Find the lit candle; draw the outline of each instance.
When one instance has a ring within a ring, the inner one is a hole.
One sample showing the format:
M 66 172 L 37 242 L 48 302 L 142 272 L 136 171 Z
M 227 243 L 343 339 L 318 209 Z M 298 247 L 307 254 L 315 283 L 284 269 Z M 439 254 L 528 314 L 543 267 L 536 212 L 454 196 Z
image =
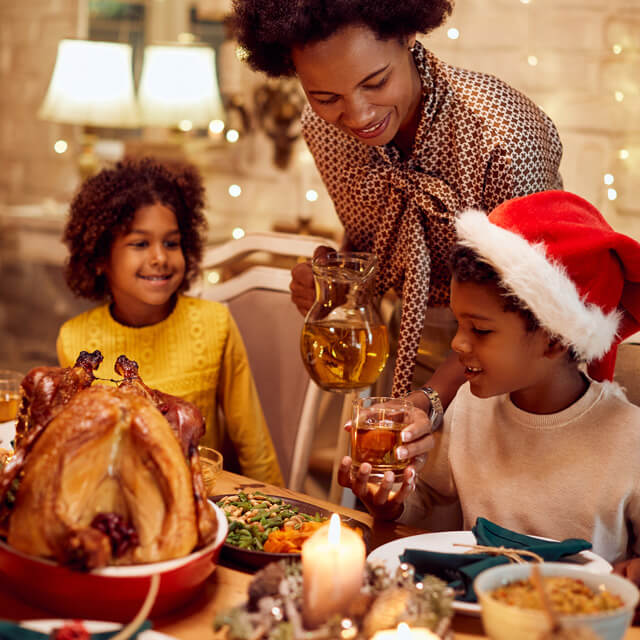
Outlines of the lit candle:
M 400 623 L 396 630 L 386 630 L 377 632 L 370 640 L 440 640 L 439 637 L 427 628 L 411 628 L 405 623 Z
M 360 536 L 351 529 L 341 527 L 339 516 L 333 513 L 329 524 L 318 529 L 302 546 L 303 595 L 303 609 L 305 626 L 312 629 L 328 619 L 333 614 L 346 612 L 353 599 L 358 595 L 362 585 L 365 560 L 365 545 Z

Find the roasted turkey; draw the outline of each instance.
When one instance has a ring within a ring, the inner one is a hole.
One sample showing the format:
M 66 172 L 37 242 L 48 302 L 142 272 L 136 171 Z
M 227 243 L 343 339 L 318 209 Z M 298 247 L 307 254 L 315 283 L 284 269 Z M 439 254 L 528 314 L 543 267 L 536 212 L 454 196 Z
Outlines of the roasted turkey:
M 89 569 L 110 564 L 149 563 L 183 556 L 214 539 L 217 530 L 216 513 L 206 499 L 196 444 L 205 429 L 199 410 L 185 401 L 148 388 L 139 377 L 137 364 L 121 355 L 114 368 L 123 379 L 117 388 L 91 384 L 102 355 L 82 352 L 73 368 L 38 368 L 29 373 L 22 384 L 23 399 L 18 423 L 15 454 L 5 465 L 0 476 L 0 501 L 3 505 L 7 542 L 21 552 L 54 559 L 77 568 Z M 14 505 L 7 509 L 6 494 L 17 477 L 20 481 Z

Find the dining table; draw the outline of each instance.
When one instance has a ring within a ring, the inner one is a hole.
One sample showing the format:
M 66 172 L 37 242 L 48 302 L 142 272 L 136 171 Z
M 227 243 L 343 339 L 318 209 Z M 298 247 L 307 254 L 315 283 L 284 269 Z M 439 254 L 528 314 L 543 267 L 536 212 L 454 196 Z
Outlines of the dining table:
M 214 638 L 213 621 L 217 613 L 241 604 L 247 600 L 247 589 L 256 569 L 238 564 L 223 553 L 215 570 L 204 584 L 198 596 L 187 605 L 164 616 L 152 619 L 153 629 L 179 640 L 205 640 Z M 255 481 L 247 477 L 223 470 L 216 480 L 214 491 L 217 495 L 253 490 L 309 503 L 321 508 L 359 520 L 371 528 L 370 545 L 372 549 L 397 538 L 426 532 L 400 523 L 375 521 L 368 513 L 332 503 L 322 499 L 284 488 Z M 56 618 L 53 612 L 31 606 L 12 593 L 11 584 L 0 575 L 0 615 L 2 619 L 18 621 L 33 619 Z M 486 638 L 480 617 L 455 612 L 452 624 L 455 639 L 466 640 Z M 630 627 L 623 640 L 640 640 L 640 627 Z

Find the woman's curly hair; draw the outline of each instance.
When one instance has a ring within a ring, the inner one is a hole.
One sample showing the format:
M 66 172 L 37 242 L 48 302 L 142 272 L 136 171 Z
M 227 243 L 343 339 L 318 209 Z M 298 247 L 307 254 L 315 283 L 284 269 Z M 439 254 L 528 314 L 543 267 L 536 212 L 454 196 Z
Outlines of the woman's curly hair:
M 443 23 L 453 9 L 453 0 L 233 0 L 233 12 L 228 19 L 228 26 L 246 53 L 246 60 L 252 68 L 273 77 L 290 76 L 296 74 L 290 53 L 293 47 L 305 45 L 327 39 L 342 28 L 356 24 L 366 25 L 381 39 L 401 38 L 417 33 L 428 33 Z
M 178 291 L 186 291 L 198 273 L 203 245 L 203 233 L 207 226 L 204 210 L 204 189 L 199 172 L 190 165 L 164 164 L 152 158 L 124 160 L 85 181 L 71 203 L 69 216 L 62 238 L 71 253 L 63 274 L 72 292 L 81 297 L 101 301 L 109 296 L 108 282 L 103 270 L 115 238 L 129 232 L 136 212 L 139 208 L 159 203 L 171 209 L 175 214 L 180 231 L 182 251 L 185 259 L 185 275 Z

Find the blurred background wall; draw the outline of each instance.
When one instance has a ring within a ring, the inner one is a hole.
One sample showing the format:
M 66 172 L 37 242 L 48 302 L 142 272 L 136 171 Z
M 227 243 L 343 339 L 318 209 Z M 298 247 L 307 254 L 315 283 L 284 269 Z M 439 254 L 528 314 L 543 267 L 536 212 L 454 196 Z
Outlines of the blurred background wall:
M 59 270 L 66 254 L 59 240 L 68 203 L 79 184 L 78 158 L 82 148 L 82 127 L 38 119 L 38 113 L 51 78 L 59 41 L 65 37 L 126 42 L 133 47 L 133 76 L 138 84 L 144 46 L 159 41 L 206 42 L 216 50 L 218 82 L 226 108 L 224 130 L 175 132 L 156 127 L 100 130 L 95 152 L 103 165 L 126 153 L 181 154 L 198 165 L 207 183 L 210 242 L 219 242 L 246 231 L 273 230 L 309 232 L 339 239 L 340 224 L 299 133 L 297 115 L 302 103 L 295 83 L 274 83 L 238 65 L 233 43 L 226 41 L 222 20 L 229 9 L 229 0 L 20 0 L 0 0 L 0 338 L 0 362 L 22 368 L 34 363 L 55 362 L 53 342 L 59 323 L 86 305 L 67 294 Z M 421 39 L 440 57 L 451 64 L 495 74 L 535 100 L 556 121 L 564 146 L 562 169 L 566 188 L 583 196 L 600 208 L 613 226 L 640 239 L 640 3 L 636 0 L 458 0 L 450 20 L 436 32 Z

